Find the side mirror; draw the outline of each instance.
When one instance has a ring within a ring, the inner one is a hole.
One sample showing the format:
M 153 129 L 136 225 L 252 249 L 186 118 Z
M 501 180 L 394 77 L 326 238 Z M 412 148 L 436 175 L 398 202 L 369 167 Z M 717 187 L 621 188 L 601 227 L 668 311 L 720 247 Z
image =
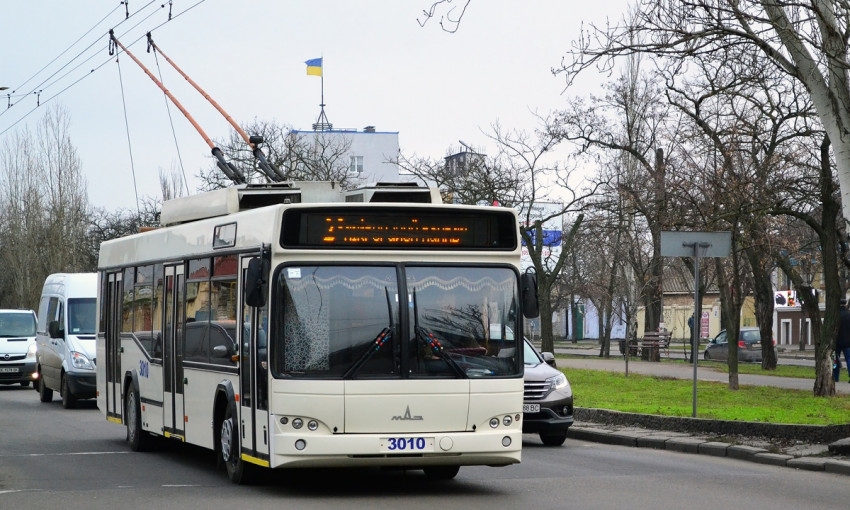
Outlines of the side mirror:
M 556 364 L 556 360 L 554 354 L 550 352 L 541 352 L 541 355 L 544 361 L 545 362 L 550 366 L 554 368 L 557 368 Z
M 537 285 L 536 274 L 531 272 L 526 272 L 520 275 L 521 297 L 523 311 L 523 315 L 527 318 L 535 318 L 539 316 L 538 290 Z
M 48 331 L 50 338 L 64 338 L 64 331 L 58 321 L 50 321 L 48 325 Z
M 255 307 L 263 307 L 266 303 L 266 298 L 268 290 L 268 280 L 269 264 L 264 257 L 253 257 L 249 262 L 246 276 L 245 289 L 245 302 L 248 306 Z
M 231 356 L 229 349 L 224 345 L 217 345 L 213 347 L 212 352 L 214 358 L 225 358 Z

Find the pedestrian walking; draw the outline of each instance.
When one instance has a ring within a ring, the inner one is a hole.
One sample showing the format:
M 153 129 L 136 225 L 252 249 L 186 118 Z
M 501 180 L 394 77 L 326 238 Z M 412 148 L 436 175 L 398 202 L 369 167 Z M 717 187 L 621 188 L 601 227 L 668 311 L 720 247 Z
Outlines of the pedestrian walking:
M 843 353 L 845 365 L 848 371 L 848 382 L 850 382 L 850 310 L 847 309 L 847 300 L 843 297 L 840 301 L 839 327 L 835 345 L 835 350 L 836 362 L 840 365 L 840 358 Z M 839 369 L 840 376 L 840 368 Z

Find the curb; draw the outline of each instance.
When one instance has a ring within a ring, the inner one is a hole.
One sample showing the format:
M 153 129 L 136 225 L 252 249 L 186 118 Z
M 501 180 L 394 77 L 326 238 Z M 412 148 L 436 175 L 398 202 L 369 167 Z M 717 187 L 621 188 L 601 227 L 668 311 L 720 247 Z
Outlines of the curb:
M 590 427 L 573 426 L 568 429 L 568 437 L 574 439 L 612 445 L 661 449 L 672 451 L 730 458 L 770 465 L 812 471 L 821 471 L 850 476 L 850 460 L 840 460 L 827 457 L 796 457 L 792 455 L 772 453 L 765 449 L 743 445 L 735 445 L 682 435 L 661 434 L 656 431 L 614 431 Z

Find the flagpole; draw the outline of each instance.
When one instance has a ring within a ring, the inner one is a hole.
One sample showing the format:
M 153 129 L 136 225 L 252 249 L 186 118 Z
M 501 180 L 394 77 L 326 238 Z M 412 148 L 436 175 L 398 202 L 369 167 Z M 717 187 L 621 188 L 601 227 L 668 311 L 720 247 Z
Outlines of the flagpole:
M 320 89 L 320 113 L 316 121 L 313 125 L 314 131 L 328 131 L 333 129 L 333 125 L 328 120 L 324 110 L 325 105 L 324 100 L 324 66 L 323 57 L 316 59 L 307 60 L 308 68 L 308 74 L 316 74 L 311 72 L 311 66 L 318 62 L 318 74 L 321 80 Z

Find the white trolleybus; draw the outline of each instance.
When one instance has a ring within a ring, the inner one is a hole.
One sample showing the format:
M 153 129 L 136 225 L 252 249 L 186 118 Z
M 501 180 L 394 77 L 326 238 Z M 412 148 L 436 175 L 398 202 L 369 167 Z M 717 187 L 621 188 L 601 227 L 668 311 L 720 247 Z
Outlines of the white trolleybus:
M 428 477 L 449 479 L 464 465 L 506 466 L 521 461 L 523 393 L 522 337 L 505 331 L 523 331 L 523 316 L 537 316 L 537 297 L 534 276 L 520 271 L 520 246 L 517 216 L 511 208 L 442 205 L 437 190 L 397 185 L 342 192 L 331 183 L 281 183 L 260 186 L 244 185 L 163 203 L 160 228 L 102 243 L 99 258 L 97 361 L 97 405 L 110 421 L 125 425 L 132 450 L 144 450 L 158 436 L 212 449 L 234 483 L 245 482 L 256 468 L 349 467 L 368 466 L 423 470 Z

